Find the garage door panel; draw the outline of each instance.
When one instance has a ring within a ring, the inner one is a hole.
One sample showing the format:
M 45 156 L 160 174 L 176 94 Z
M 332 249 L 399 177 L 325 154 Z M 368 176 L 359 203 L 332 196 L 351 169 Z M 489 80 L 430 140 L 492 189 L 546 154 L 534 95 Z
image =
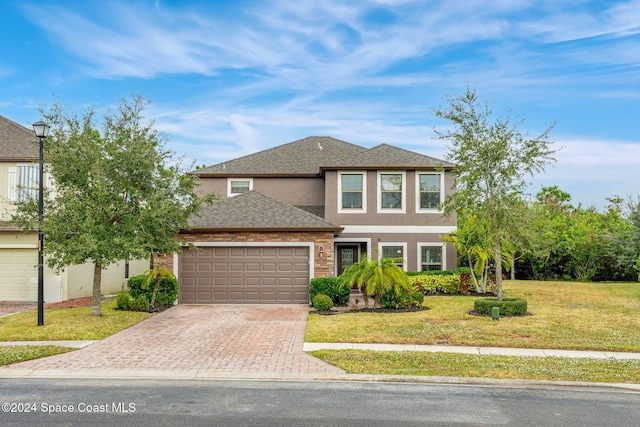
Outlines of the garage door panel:
M 0 301 L 37 301 L 37 277 L 38 273 L 37 264 L 37 249 L 24 249 L 2 248 L 0 251 Z
M 308 303 L 309 261 L 309 249 L 305 247 L 209 247 L 209 256 L 204 256 L 205 251 L 183 252 L 179 261 L 180 291 L 180 302 L 185 303 Z M 191 286 L 194 275 L 198 277 L 197 291 Z M 200 268 L 201 264 L 206 266 Z M 211 268 L 206 267 L 207 263 Z

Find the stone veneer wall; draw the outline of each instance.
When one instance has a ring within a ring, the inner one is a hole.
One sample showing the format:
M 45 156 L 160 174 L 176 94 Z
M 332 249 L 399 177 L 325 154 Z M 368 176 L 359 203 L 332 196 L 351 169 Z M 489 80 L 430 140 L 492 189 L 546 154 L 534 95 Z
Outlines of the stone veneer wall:
M 315 242 L 313 253 L 315 277 L 325 277 L 334 275 L 334 263 L 335 259 L 334 246 L 334 236 L 332 231 L 320 231 L 284 232 L 230 232 L 208 233 L 195 233 L 181 234 L 180 238 L 190 242 Z M 164 265 L 171 270 L 173 269 L 173 254 L 160 255 L 154 258 L 155 263 Z M 318 252 L 320 246 L 324 246 L 324 256 L 320 257 Z

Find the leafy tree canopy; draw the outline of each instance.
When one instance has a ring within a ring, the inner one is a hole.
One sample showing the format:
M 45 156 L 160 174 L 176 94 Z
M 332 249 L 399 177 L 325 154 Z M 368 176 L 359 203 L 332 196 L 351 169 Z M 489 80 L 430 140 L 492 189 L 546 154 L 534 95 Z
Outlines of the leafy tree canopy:
M 435 116 L 444 119 L 452 126 L 445 131 L 436 130 L 439 139 L 447 141 L 449 151 L 446 158 L 455 164 L 456 182 L 456 193 L 447 196 L 444 202 L 444 213 L 449 215 L 456 211 L 464 215 L 474 215 L 478 218 L 484 217 L 493 242 L 498 298 L 502 299 L 501 260 L 501 246 L 506 230 L 518 220 L 512 208 L 521 198 L 527 184 L 525 178 L 543 170 L 545 166 L 554 160 L 552 156 L 554 152 L 549 136 L 553 123 L 538 136 L 532 138 L 518 128 L 524 121 L 513 122 L 511 118 L 494 118 L 488 104 L 479 98 L 475 90 L 468 87 L 462 95 L 447 98 L 447 106 L 434 110 Z
M 122 99 L 116 111 L 109 110 L 102 118 L 102 132 L 97 131 L 95 110 L 89 109 L 80 117 L 67 111 L 58 104 L 54 104 L 50 111 L 42 113 L 51 126 L 51 133 L 45 141 L 45 161 L 55 184 L 53 189 L 46 198 L 42 230 L 45 240 L 44 252 L 51 267 L 60 269 L 73 264 L 94 262 L 94 314 L 100 314 L 100 272 L 102 268 L 119 260 L 149 257 L 153 252 L 170 253 L 180 249 L 181 243 L 174 238 L 181 228 L 187 228 L 187 218 L 195 212 L 204 201 L 194 193 L 195 183 L 194 178 L 186 174 L 187 170 L 165 145 L 165 139 L 154 127 L 153 121 L 144 120 L 143 111 L 148 102 L 139 97 L 133 97 L 130 101 Z M 33 200 L 20 205 L 14 220 L 27 230 L 37 227 L 37 201 Z

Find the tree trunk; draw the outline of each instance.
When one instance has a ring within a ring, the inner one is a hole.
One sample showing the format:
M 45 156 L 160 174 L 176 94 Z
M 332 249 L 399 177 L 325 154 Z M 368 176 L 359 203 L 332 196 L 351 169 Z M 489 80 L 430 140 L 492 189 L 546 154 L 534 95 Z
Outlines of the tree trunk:
M 475 286 L 476 292 L 480 292 L 480 286 L 479 286 L 477 278 L 476 278 L 472 262 L 471 256 L 468 256 L 468 261 L 471 273 L 473 280 Z
M 513 256 L 511 260 L 511 267 L 510 276 L 511 280 L 515 280 L 515 256 Z
M 94 262 L 94 268 L 93 291 L 93 304 L 92 315 L 97 316 L 101 316 L 101 277 L 102 267 L 98 264 Z
M 497 297 L 498 301 L 502 301 L 502 268 L 500 236 L 498 231 L 496 229 L 495 238 L 495 273 L 496 277 Z
M 161 280 L 161 278 L 156 276 L 154 289 L 152 295 L 152 297 L 150 303 L 150 308 L 153 308 L 155 304 L 156 297 L 158 292 Z

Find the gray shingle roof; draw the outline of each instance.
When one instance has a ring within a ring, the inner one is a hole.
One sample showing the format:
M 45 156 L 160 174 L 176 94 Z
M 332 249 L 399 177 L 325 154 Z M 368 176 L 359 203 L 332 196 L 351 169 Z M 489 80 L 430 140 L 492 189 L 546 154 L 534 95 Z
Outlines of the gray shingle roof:
M 35 160 L 39 158 L 39 149 L 37 144 L 37 140 L 32 130 L 16 123 L 0 115 L 0 161 L 22 161 Z
M 242 175 L 247 176 L 270 175 L 315 175 L 319 173 L 320 166 L 330 165 L 343 158 L 366 152 L 366 148 L 333 138 L 312 136 L 249 155 L 204 168 L 194 172 L 203 177 L 210 176 L 223 176 Z
M 435 158 L 386 144 L 381 144 L 366 151 L 366 152 L 343 158 L 330 164 L 322 165 L 322 169 L 367 168 L 375 169 L 386 168 L 396 168 L 400 169 L 415 168 L 428 168 L 439 167 L 450 168 L 455 166 L 454 164 Z
M 189 219 L 189 227 L 194 230 L 212 229 L 221 230 L 246 230 L 250 229 L 269 230 L 327 230 L 340 231 L 342 227 L 332 224 L 313 214 L 292 206 L 274 200 L 255 191 L 251 191 L 231 198 L 216 201 L 209 205 L 203 207 L 200 212 Z

